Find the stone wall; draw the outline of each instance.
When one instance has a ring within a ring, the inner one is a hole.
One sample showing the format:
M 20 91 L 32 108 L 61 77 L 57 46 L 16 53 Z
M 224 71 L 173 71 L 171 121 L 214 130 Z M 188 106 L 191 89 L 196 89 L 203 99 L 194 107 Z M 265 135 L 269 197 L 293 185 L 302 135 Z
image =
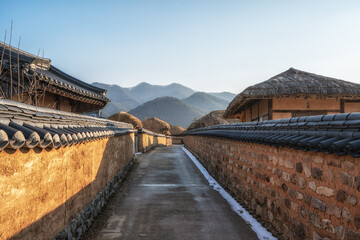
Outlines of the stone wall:
M 6 150 L 0 151 L 0 204 L 1 208 L 0 215 L 0 239 L 50 239 L 67 227 L 68 223 L 79 217 L 79 213 L 83 212 L 85 207 L 91 205 L 98 206 L 92 202 L 98 198 L 102 199 L 110 189 L 109 184 L 115 184 L 116 180 L 120 178 L 134 156 L 134 133 L 130 132 L 120 136 L 107 138 L 57 149 L 30 149 Z
M 172 136 L 172 143 L 175 144 L 184 144 L 185 137 L 183 136 Z
M 293 239 L 360 239 L 360 159 L 354 158 L 349 155 L 339 156 L 332 154 L 305 152 L 288 148 L 282 148 L 253 143 L 249 143 L 208 136 L 187 135 L 185 141 L 185 147 L 192 152 L 214 177 L 237 198 L 237 200 L 255 216 L 261 220 L 267 228 L 280 238 Z

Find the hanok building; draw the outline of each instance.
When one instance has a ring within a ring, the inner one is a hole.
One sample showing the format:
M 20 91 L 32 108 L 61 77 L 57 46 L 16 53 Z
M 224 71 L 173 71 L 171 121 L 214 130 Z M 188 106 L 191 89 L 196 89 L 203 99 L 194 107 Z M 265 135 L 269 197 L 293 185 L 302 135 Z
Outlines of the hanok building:
M 318 75 L 291 68 L 290 69 L 273 77 L 268 80 L 249 87 L 235 97 L 228 107 L 224 114 L 224 118 L 239 118 L 241 122 L 246 122 L 267 120 L 314 115 L 321 115 L 342 113 L 355 112 L 360 112 L 360 84 L 345 81 L 333 78 Z
M 96 87 L 75 78 L 53 66 L 50 59 L 42 58 L 15 48 L 1 42 L 0 43 L 0 98 L 12 100 L 37 106 L 78 113 L 91 112 L 102 109 L 109 101 L 105 96 L 106 90 Z

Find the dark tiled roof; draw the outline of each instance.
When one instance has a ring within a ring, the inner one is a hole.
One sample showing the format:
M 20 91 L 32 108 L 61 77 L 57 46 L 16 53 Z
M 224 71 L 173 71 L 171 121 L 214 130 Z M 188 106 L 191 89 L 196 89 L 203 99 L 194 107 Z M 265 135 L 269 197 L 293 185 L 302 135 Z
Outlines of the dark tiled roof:
M 229 105 L 224 114 L 224 118 L 230 118 L 236 114 L 247 105 L 246 104 L 256 99 L 279 97 L 287 97 L 292 96 L 294 97 L 301 96 L 305 97 L 310 96 L 315 96 L 323 98 L 334 97 L 350 97 L 359 96 L 360 92 L 360 84 L 323 76 L 291 68 L 290 69 L 267 80 L 249 87 L 236 96 L 232 102 Z
M 171 137 L 164 134 L 156 133 L 143 128 L 139 128 L 138 131 L 138 133 L 145 133 L 149 135 L 157 136 L 161 136 L 165 137 L 165 136 L 170 138 Z
M 50 59 L 42 58 L 38 57 L 34 55 L 21 50 L 17 50 L 16 48 L 12 48 L 11 53 L 11 66 L 13 71 L 17 72 L 18 70 L 17 62 L 19 53 L 20 70 L 24 73 L 29 77 L 33 77 L 34 75 L 40 80 L 47 84 L 47 88 L 52 87 L 57 89 L 62 90 L 68 95 L 74 94 L 106 103 L 109 102 L 109 99 L 105 97 L 106 90 L 97 87 L 77 79 L 53 66 Z M 0 56 L 4 51 L 4 56 L 2 66 L 6 69 L 10 69 L 10 53 L 8 44 L 4 49 L 4 44 L 0 41 Z M 30 66 L 31 64 L 36 65 L 35 71 L 32 70 Z
M 271 120 L 260 122 L 253 122 L 229 124 L 220 125 L 193 130 L 187 132 L 186 135 L 195 135 L 219 137 L 244 142 L 264 144 L 277 147 L 285 147 L 304 150 L 305 151 L 322 152 L 327 154 L 331 153 L 335 153 L 340 156 L 348 154 L 359 159 L 360 155 L 360 113 L 345 113 L 347 114 L 323 115 L 319 116 L 299 117 L 291 118 L 287 119 Z
M 32 148 L 37 147 L 44 148 L 49 147 L 58 148 L 100 139 L 107 137 L 120 135 L 135 131 L 130 124 L 82 115 L 50 109 L 37 107 L 30 105 L 20 103 L 13 101 L 0 99 L 0 150 L 7 148 L 17 149 L 21 147 Z

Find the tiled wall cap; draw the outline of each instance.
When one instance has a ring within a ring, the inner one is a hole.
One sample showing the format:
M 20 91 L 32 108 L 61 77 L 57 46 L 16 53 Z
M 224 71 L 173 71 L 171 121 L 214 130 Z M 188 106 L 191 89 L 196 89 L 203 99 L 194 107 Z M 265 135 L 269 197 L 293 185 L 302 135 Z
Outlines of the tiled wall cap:
M 214 126 L 187 131 L 186 135 L 199 135 L 214 136 L 231 139 L 239 141 L 252 142 L 274 146 L 289 147 L 306 151 L 310 150 L 316 152 L 321 151 L 325 153 L 335 153 L 339 155 L 349 154 L 355 157 L 360 157 L 360 113 L 340 114 L 320 116 L 300 117 L 288 119 L 274 120 L 259 122 L 228 124 Z

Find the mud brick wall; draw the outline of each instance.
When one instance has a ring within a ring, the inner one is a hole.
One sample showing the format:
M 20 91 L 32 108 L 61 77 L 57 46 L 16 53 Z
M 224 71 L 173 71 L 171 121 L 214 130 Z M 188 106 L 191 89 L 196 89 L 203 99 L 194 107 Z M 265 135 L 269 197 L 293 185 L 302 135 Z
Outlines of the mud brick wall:
M 138 133 L 138 148 L 139 152 L 146 152 L 150 150 L 154 147 L 159 146 L 165 146 L 172 145 L 172 141 L 171 137 L 167 137 L 166 135 L 160 135 L 144 132 L 140 132 L 142 133 Z
M 52 239 L 55 235 L 66 227 L 68 223 L 78 215 L 112 180 L 118 173 L 124 169 L 133 158 L 134 152 L 134 133 L 128 133 L 121 136 L 107 138 L 56 149 L 32 149 L 4 150 L 0 152 L 0 239 Z
M 237 198 L 240 203 L 256 216 L 266 223 L 265 226 L 282 238 L 291 239 L 360 239 L 360 159 L 354 158 L 348 155 L 342 157 L 332 154 L 305 152 L 288 148 L 280 148 L 259 144 L 236 141 L 208 136 L 197 136 L 187 135 L 185 141 L 185 147 L 192 152 L 214 177 Z

